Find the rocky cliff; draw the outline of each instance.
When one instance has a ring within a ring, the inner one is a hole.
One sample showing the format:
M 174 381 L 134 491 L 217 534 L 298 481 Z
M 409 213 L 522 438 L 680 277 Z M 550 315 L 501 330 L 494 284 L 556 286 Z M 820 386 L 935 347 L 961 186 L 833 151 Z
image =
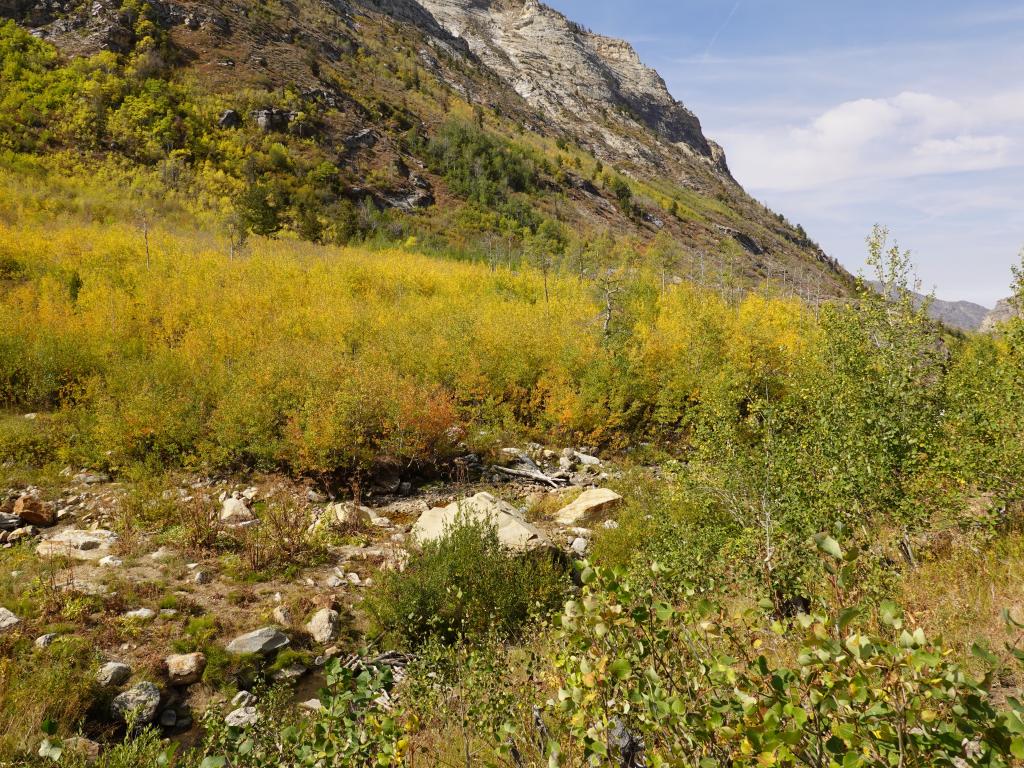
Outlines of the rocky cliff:
M 418 0 L 450 34 L 466 41 L 474 54 L 527 101 L 561 127 L 588 142 L 597 152 L 613 160 L 625 159 L 652 169 L 663 169 L 672 149 L 706 162 L 724 176 L 729 176 L 723 150 L 704 136 L 697 116 L 672 96 L 660 74 L 644 64 L 629 43 L 589 31 L 536 0 Z

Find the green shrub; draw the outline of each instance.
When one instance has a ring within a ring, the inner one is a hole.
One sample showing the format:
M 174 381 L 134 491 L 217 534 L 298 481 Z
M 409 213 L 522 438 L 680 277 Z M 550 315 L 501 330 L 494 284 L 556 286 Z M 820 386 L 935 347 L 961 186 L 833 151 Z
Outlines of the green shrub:
M 438 540 L 426 543 L 421 552 L 413 552 L 404 571 L 386 573 L 365 603 L 378 631 L 402 646 L 414 647 L 433 637 L 450 642 L 460 639 L 477 640 L 491 632 L 511 638 L 533 615 L 551 610 L 560 603 L 567 591 L 566 573 L 546 552 L 521 555 L 507 551 L 499 541 L 496 528 L 483 522 L 463 520 L 450 529 Z
M 39 419 L 32 420 L 19 416 L 0 416 L 0 463 L 9 461 L 21 466 L 42 467 L 55 459 L 56 448 L 51 434 L 45 424 Z

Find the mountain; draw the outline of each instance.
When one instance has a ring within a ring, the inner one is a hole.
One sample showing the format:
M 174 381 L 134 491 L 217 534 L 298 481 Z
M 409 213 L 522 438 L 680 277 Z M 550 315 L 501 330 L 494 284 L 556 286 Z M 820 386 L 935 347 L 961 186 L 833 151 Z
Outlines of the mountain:
M 975 331 L 982 330 L 984 322 L 991 312 L 988 308 L 972 302 L 964 301 L 945 301 L 919 293 L 911 292 L 915 299 L 916 305 L 921 306 L 926 300 L 930 301 L 928 313 L 933 319 L 939 321 L 952 328 L 965 331 Z M 872 281 L 868 283 L 877 291 L 881 292 L 883 285 L 877 281 Z
M 173 186 L 180 197 L 197 201 L 229 221 L 223 200 L 231 200 L 236 218 L 257 234 L 292 232 L 305 239 L 345 241 L 353 237 L 406 241 L 411 235 L 424 246 L 490 259 L 500 250 L 525 254 L 545 221 L 553 222 L 559 252 L 585 247 L 606 234 L 633 239 L 641 250 L 660 233 L 675 245 L 673 270 L 688 276 L 749 285 L 777 277 L 806 295 L 833 296 L 849 293 L 852 279 L 801 230 L 750 197 L 730 175 L 723 149 L 704 135 L 699 119 L 670 93 L 659 73 L 645 65 L 628 43 L 591 32 L 535 0 L 282 0 L 278 2 L 145 0 L 0 0 L 0 13 L 58 52 L 57 58 L 33 54 L 31 75 L 16 78 L 19 99 L 44 104 L 32 116 L 34 132 L 12 117 L 8 143 L 43 159 L 55 152 L 75 152 L 86 164 L 131 165 Z M 28 92 L 47 76 L 83 81 L 45 96 Z
M 1020 313 L 1013 303 L 1013 299 L 1007 299 L 999 300 L 994 308 L 984 317 L 980 327 L 981 332 L 990 332 L 996 329 L 1000 324 L 1019 316 Z

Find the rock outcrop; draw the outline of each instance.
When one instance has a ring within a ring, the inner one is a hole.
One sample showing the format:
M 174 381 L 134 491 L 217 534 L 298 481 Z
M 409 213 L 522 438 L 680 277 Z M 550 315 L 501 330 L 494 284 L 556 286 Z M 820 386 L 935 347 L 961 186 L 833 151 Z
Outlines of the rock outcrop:
M 658 149 L 636 137 L 637 127 L 715 168 L 722 176 L 729 176 L 722 149 L 704 136 L 698 117 L 671 95 L 661 75 L 643 63 L 629 42 L 593 33 L 536 0 L 419 0 L 451 35 L 465 40 L 474 54 L 536 109 L 572 135 L 583 133 L 595 146 L 605 148 L 605 155 L 623 154 L 629 161 L 648 166 L 658 166 Z
M 1003 323 L 1015 317 L 1019 316 L 1019 312 L 1015 307 L 1012 299 L 1003 299 L 998 302 L 995 307 L 983 320 L 980 330 L 987 333 L 995 330 Z
M 446 530 L 458 525 L 461 520 L 494 524 L 499 540 L 503 545 L 513 550 L 523 552 L 549 545 L 549 540 L 540 530 L 525 520 L 519 510 L 506 502 L 497 499 L 489 493 L 481 492 L 472 497 L 455 502 L 445 507 L 434 508 L 423 513 L 410 532 L 419 544 L 436 540 L 443 536 Z

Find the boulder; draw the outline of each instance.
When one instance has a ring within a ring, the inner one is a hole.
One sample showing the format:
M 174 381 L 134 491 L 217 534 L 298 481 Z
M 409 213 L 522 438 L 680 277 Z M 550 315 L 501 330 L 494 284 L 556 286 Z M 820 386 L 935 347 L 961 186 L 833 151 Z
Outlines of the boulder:
M 290 642 L 289 638 L 282 632 L 272 627 L 266 627 L 244 634 L 233 639 L 227 646 L 227 651 L 234 654 L 268 654 L 288 646 Z
M 154 721 L 160 701 L 160 692 L 156 685 L 150 682 L 141 682 L 130 689 L 116 696 L 111 703 L 111 709 L 115 717 L 125 723 L 132 722 L 135 726 L 148 724 Z
M 235 109 L 228 109 L 221 112 L 217 122 L 218 126 L 223 129 L 232 129 L 239 128 L 242 124 L 242 117 Z
M 231 496 L 224 500 L 219 518 L 221 523 L 228 525 L 238 525 L 250 523 L 256 519 L 249 506 L 248 500 L 243 497 Z
M 12 612 L 5 608 L 0 607 L 0 634 L 3 634 L 13 629 L 20 623 L 20 619 Z
M 108 530 L 99 529 L 95 530 L 65 529 L 38 545 L 36 551 L 40 556 L 47 557 L 60 556 L 83 560 L 99 560 L 108 555 L 111 548 L 118 538 L 116 534 Z
M 351 502 L 328 505 L 325 511 L 327 519 L 342 526 L 351 527 L 371 525 L 375 515 L 371 509 Z
M 169 656 L 164 660 L 167 667 L 169 681 L 171 685 L 180 686 L 190 685 L 200 680 L 205 669 L 207 661 L 205 655 L 197 652 L 193 653 Z
M 118 662 L 108 662 L 100 667 L 96 675 L 96 682 L 103 687 L 118 687 L 124 684 L 130 679 L 132 672 L 131 668 L 126 664 Z
M 498 537 L 503 545 L 513 550 L 523 552 L 550 545 L 549 541 L 543 533 L 524 519 L 518 509 L 486 492 L 482 492 L 470 498 L 455 502 L 447 506 L 430 509 L 422 514 L 411 530 L 412 537 L 421 544 L 441 538 L 445 531 L 461 520 L 492 523 L 497 529 Z
M 242 690 L 235 695 L 231 701 L 232 706 L 239 708 L 251 707 L 254 706 L 257 700 L 255 695 L 248 691 Z
M 334 640 L 337 634 L 337 627 L 339 615 L 338 612 L 327 608 L 324 608 L 317 612 L 311 619 L 305 628 L 315 642 L 321 645 L 325 645 Z
M 3 512 L 0 512 L 0 531 L 12 531 L 22 527 L 22 519 L 16 515 Z
M 225 718 L 225 724 L 231 727 L 243 727 L 256 724 L 259 719 L 259 714 L 256 708 L 252 706 L 245 706 L 232 711 Z
M 613 491 L 601 488 L 593 488 L 586 491 L 570 504 L 561 509 L 555 516 L 555 521 L 563 525 L 571 526 L 586 518 L 607 512 L 618 506 L 622 501 L 622 497 Z
M 20 520 L 31 525 L 46 527 L 54 525 L 57 519 L 55 509 L 53 505 L 40 499 L 33 495 L 27 494 L 20 497 L 15 503 L 13 512 Z

